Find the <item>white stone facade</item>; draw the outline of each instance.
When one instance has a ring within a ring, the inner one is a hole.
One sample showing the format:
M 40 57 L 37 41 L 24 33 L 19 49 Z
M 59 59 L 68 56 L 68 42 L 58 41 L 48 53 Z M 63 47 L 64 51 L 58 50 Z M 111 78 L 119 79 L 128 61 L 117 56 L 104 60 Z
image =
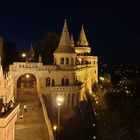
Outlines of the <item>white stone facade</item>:
M 17 92 L 17 81 L 19 77 L 25 74 L 32 74 L 36 77 L 38 94 L 40 95 L 43 94 L 51 94 L 54 102 L 55 104 L 55 100 L 56 96 L 60 95 L 64 97 L 65 99 L 65 105 L 70 107 L 71 108 L 72 106 L 76 106 L 79 101 L 84 100 L 84 96 L 85 92 L 89 92 L 91 89 L 92 85 L 94 82 L 98 82 L 98 57 L 96 56 L 91 56 L 90 53 L 91 50 L 86 39 L 84 30 L 82 25 L 82 30 L 80 34 L 78 44 L 71 45 L 71 42 L 72 43 L 70 39 L 66 21 L 65 22 L 60 40 L 58 47 L 54 53 L 54 64 L 52 65 L 44 65 L 40 62 L 36 63 L 28 62 L 14 62 L 12 66 L 11 64 L 9 67 L 9 71 L 7 77 L 7 85 L 9 84 L 11 86 L 10 90 L 14 91 L 12 92 L 9 91 L 9 95 L 8 93 L 7 98 L 9 100 L 14 97 L 15 100 L 17 96 L 16 90 Z

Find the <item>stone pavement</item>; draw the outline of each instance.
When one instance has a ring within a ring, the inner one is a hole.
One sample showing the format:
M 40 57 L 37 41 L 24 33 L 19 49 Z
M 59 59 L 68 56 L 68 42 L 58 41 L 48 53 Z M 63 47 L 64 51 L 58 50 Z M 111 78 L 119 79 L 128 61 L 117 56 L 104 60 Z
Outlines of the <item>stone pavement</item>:
M 49 140 L 48 133 L 48 131 L 47 126 L 45 122 L 41 105 L 39 99 L 37 95 L 36 89 L 29 89 L 25 88 L 27 89 L 19 89 L 18 92 L 18 99 L 17 101 L 21 103 L 21 113 L 22 111 L 24 116 L 23 119 L 23 124 L 20 120 L 19 116 L 18 114 L 18 119 L 16 123 L 15 138 L 15 140 Z M 23 107 L 24 104 L 28 105 L 27 106 L 27 112 L 24 112 Z

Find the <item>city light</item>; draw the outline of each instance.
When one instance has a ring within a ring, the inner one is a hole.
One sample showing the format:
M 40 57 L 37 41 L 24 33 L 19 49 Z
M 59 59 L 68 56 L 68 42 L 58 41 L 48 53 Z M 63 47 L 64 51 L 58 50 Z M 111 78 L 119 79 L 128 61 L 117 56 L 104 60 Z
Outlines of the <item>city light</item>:
M 103 77 L 99 77 L 100 80 L 103 81 L 106 79 Z

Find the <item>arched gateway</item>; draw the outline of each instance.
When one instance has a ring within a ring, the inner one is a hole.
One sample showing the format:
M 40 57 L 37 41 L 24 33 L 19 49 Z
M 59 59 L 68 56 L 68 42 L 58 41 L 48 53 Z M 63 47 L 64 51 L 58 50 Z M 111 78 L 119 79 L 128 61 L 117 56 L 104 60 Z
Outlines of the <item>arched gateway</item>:
M 17 97 L 17 88 L 20 87 L 20 88 L 30 86 L 32 85 L 28 85 L 32 83 L 28 83 L 28 78 L 31 79 L 30 75 L 31 76 L 34 77 L 35 81 L 33 82 L 36 82 L 31 84 L 35 84 L 37 85 L 33 85 L 31 86 L 36 86 L 37 91 L 38 95 L 40 95 L 45 92 L 46 84 L 46 79 L 49 75 L 51 70 L 52 71 L 55 70 L 55 66 L 45 66 L 41 63 L 27 62 L 14 62 L 12 66 L 11 64 L 9 67 L 9 71 L 8 75 L 11 79 L 12 82 L 11 82 L 13 86 L 11 87 L 13 87 L 14 95 L 10 95 L 12 99 L 12 96 L 16 101 Z M 19 82 L 24 79 L 22 78 L 26 78 L 26 83 L 22 81 L 23 82 Z M 25 77 L 27 76 L 29 75 L 29 77 Z

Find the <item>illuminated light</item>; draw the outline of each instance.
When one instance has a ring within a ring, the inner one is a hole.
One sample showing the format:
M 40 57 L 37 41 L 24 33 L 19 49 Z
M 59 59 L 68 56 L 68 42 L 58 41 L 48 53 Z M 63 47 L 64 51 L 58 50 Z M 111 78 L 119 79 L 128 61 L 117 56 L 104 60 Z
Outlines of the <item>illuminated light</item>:
M 59 106 L 63 105 L 59 102 L 56 104 Z
M 60 106 L 62 105 L 63 99 L 62 97 L 58 96 L 56 100 L 57 100 L 57 105 Z
M 94 97 L 96 97 L 94 93 L 93 96 Z
M 80 58 L 78 59 L 80 63 L 82 62 L 82 58 Z
M 61 102 L 62 103 L 63 102 L 63 98 L 59 96 L 57 98 L 57 102 Z
M 125 90 L 126 93 L 131 93 L 131 91 Z
M 93 136 L 93 139 L 96 139 L 96 136 Z
M 25 53 L 22 53 L 22 56 L 23 58 L 27 56 L 26 55 Z
M 55 124 L 53 127 L 54 132 L 55 130 L 56 132 L 57 127 Z
M 94 98 L 96 102 L 97 100 L 96 96 L 95 98 Z
M 103 77 L 99 77 L 100 80 L 103 81 L 106 79 Z
M 94 122 L 92 126 L 96 126 Z
M 30 77 L 29 74 L 26 74 L 26 78 L 29 78 Z
M 96 101 L 96 105 L 97 104 L 100 102 Z
M 101 86 L 100 84 L 100 88 L 103 88 L 102 84 Z
M 89 94 L 92 94 L 92 90 L 90 88 Z

